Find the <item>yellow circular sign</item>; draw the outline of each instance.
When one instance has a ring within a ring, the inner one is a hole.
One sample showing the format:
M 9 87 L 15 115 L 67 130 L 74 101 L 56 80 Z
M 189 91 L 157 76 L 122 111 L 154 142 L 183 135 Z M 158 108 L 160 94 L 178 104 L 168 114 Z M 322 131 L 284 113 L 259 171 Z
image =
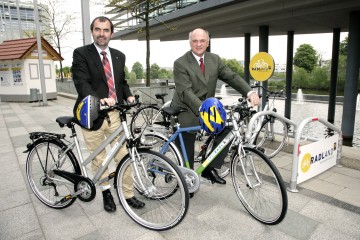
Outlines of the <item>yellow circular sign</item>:
M 271 55 L 266 52 L 259 52 L 253 56 L 250 62 L 249 67 L 250 73 L 254 80 L 259 81 L 265 81 L 269 79 L 272 75 L 274 71 L 275 65 L 274 61 Z
M 306 153 L 303 157 L 301 163 L 301 170 L 304 174 L 305 173 L 310 169 L 311 161 L 311 157 L 310 153 Z

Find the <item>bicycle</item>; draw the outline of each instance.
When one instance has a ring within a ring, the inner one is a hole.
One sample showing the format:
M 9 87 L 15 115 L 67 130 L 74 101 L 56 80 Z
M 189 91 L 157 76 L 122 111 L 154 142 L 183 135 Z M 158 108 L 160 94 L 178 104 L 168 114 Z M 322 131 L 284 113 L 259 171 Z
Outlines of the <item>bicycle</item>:
M 254 144 L 266 154 L 269 158 L 273 158 L 277 154 L 279 153 L 285 144 L 288 138 L 288 134 L 292 125 L 271 114 L 269 114 L 261 117 L 254 125 L 250 126 L 254 134 L 250 143 Z M 266 92 L 265 96 L 266 100 L 266 104 L 262 111 L 271 111 L 275 113 L 278 111 L 274 106 L 274 102 L 276 97 L 283 97 L 283 91 L 271 91 L 257 84 L 252 86 L 252 88 L 262 88 Z M 272 99 L 272 103 L 268 102 L 271 97 Z
M 171 104 L 171 100 L 166 102 L 165 101 L 165 96 L 169 95 L 166 93 L 161 93 L 159 94 L 155 94 L 156 99 L 161 99 L 161 105 L 153 104 L 147 105 L 140 107 L 137 111 L 132 114 L 132 119 L 130 125 L 130 130 L 133 137 L 141 136 L 143 132 L 146 128 L 149 131 L 159 131 L 171 134 L 171 127 L 170 116 L 161 110 L 165 107 L 169 107 Z M 196 139 L 199 141 L 203 140 L 204 135 L 203 131 L 198 131 Z M 216 97 L 220 100 L 222 97 Z
M 150 131 L 168 131 L 170 128 L 170 122 L 169 117 L 161 110 L 165 107 L 170 106 L 172 100 L 165 102 L 165 97 L 169 94 L 165 93 L 162 93 L 160 94 L 155 94 L 156 98 L 161 100 L 161 106 L 156 105 L 146 105 L 139 108 L 133 115 L 130 124 L 130 131 L 132 136 L 135 137 L 140 136 L 146 127 Z
M 126 111 L 138 103 L 118 104 L 102 111 L 119 111 L 121 126 L 110 136 L 88 157 L 84 161 L 75 127 L 77 123 L 72 116 L 57 117 L 56 121 L 62 129 L 66 125 L 71 131 L 72 142 L 65 139 L 66 135 L 46 132 L 30 132 L 31 143 L 27 144 L 27 150 L 23 153 L 28 153 L 26 164 L 26 175 L 31 189 L 37 198 L 44 204 L 51 208 L 60 209 L 66 208 L 73 204 L 76 199 L 86 202 L 92 201 L 96 195 L 96 186 L 103 182 L 114 178 L 114 186 L 121 205 L 129 217 L 142 226 L 149 229 L 162 231 L 172 228 L 181 222 L 187 213 L 189 202 L 189 195 L 185 180 L 177 166 L 170 160 L 164 156 L 140 145 L 139 140 L 131 137 L 126 122 Z M 91 180 L 85 168 L 93 159 L 120 135 L 123 130 L 124 134 L 117 139 L 108 152 L 103 164 L 99 168 Z M 128 153 L 119 163 L 115 171 L 106 178 L 100 179 L 102 174 L 125 142 L 127 146 Z M 132 208 L 125 199 L 126 184 L 135 186 L 133 190 L 135 197 L 146 203 L 144 208 L 140 209 Z M 126 177 L 131 174 L 132 183 Z M 78 159 L 73 151 L 77 152 Z
M 229 113 L 229 119 L 226 125 L 232 129 L 226 136 L 205 158 L 195 170 L 191 170 L 187 156 L 182 136 L 183 132 L 197 131 L 202 128 L 198 126 L 181 128 L 177 116 L 182 112 L 187 110 L 180 108 L 167 107 L 162 110 L 174 118 L 176 131 L 169 138 L 157 132 L 146 133 L 147 143 L 160 152 L 179 164 L 180 169 L 184 175 L 190 194 L 198 191 L 200 184 L 200 175 L 213 160 L 222 152 L 229 148 L 233 152 L 230 162 L 230 172 L 233 185 L 236 193 L 239 199 L 245 208 L 254 218 L 263 223 L 271 225 L 280 223 L 284 218 L 286 214 L 288 201 L 285 186 L 281 176 L 274 164 L 260 151 L 255 146 L 246 144 L 244 136 L 239 125 L 242 124 L 240 120 L 242 108 L 246 104 L 242 103 L 236 103 L 228 107 Z M 178 137 L 181 147 L 181 153 L 174 142 Z

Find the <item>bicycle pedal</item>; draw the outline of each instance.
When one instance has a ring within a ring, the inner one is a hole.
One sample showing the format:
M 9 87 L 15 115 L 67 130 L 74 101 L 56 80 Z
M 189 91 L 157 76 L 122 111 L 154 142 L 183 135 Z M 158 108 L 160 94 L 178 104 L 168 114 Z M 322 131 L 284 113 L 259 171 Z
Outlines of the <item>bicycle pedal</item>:
M 114 178 L 115 174 L 115 172 L 113 172 L 109 174 L 108 178 L 109 180 L 113 178 Z
M 66 196 L 61 199 L 57 202 L 54 204 L 58 204 L 61 203 L 61 204 L 73 198 L 71 194 L 70 194 Z

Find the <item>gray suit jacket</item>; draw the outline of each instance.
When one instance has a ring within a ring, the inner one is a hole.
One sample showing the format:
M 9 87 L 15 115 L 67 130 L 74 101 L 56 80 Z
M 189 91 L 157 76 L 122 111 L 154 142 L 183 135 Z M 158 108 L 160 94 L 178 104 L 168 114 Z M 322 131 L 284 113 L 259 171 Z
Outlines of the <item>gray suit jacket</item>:
M 215 96 L 216 84 L 219 79 L 228 84 L 244 96 L 251 90 L 250 86 L 242 78 L 232 71 L 224 64 L 219 56 L 212 53 L 206 52 L 204 57 L 205 71 L 205 77 L 200 70 L 199 64 L 196 60 L 191 51 L 189 51 L 179 58 L 174 62 L 174 76 L 175 86 L 176 86 L 171 106 L 185 108 L 189 111 L 179 114 L 179 121 L 182 127 L 196 126 L 199 125 L 198 112 L 202 102 L 207 98 Z

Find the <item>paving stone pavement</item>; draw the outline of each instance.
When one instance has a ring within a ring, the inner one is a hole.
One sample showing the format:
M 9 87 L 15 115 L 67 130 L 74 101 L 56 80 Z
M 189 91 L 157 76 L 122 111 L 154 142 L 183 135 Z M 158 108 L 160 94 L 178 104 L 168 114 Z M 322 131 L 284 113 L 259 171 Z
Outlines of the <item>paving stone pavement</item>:
M 85 203 L 78 200 L 68 208 L 60 210 L 51 209 L 40 202 L 29 189 L 25 173 L 26 154 L 22 152 L 29 141 L 28 133 L 35 131 L 48 131 L 67 134 L 66 129 L 60 129 L 55 122 L 56 117 L 72 114 L 73 99 L 59 96 L 57 100 L 48 100 L 48 106 L 42 106 L 37 103 L 22 103 L 0 102 L 0 209 L 0 239 L 120 239 L 135 240 L 165 239 L 249 239 L 360 239 L 360 171 L 355 168 L 336 166 L 310 180 L 298 185 L 298 193 L 288 192 L 289 207 L 285 219 L 278 225 L 270 226 L 261 224 L 249 215 L 238 200 L 232 186 L 230 177 L 227 177 L 227 184 L 223 186 L 205 183 L 201 185 L 200 190 L 190 201 L 190 208 L 184 220 L 177 226 L 171 230 L 159 232 L 148 230 L 138 225 L 129 218 L 118 204 L 118 210 L 114 213 L 108 213 L 103 210 L 101 194 L 98 190 L 98 197 L 91 202 Z M 291 173 L 292 159 L 292 153 L 281 152 L 273 160 L 280 171 L 284 180 L 288 185 Z M 356 148 L 343 147 L 342 158 L 357 162 L 360 155 L 360 149 Z

